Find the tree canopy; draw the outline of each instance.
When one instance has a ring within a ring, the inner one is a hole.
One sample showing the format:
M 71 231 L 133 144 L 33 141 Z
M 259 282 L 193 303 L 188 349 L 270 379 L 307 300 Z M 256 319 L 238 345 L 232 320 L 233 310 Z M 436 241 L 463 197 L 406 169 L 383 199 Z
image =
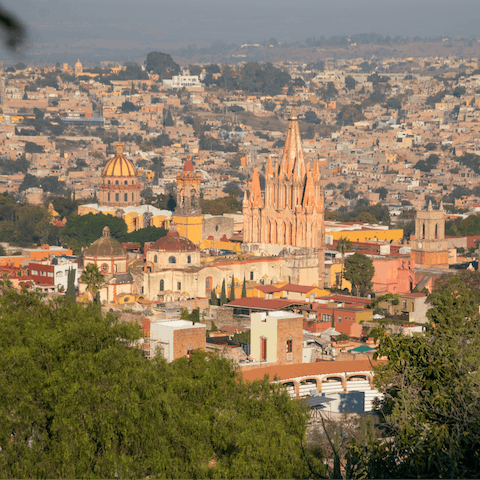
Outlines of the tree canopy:
M 479 386 L 480 346 L 478 304 L 478 294 L 465 282 L 465 278 L 476 284 L 480 279 L 477 271 L 465 277 L 452 275 L 443 278 L 429 298 L 432 307 L 427 314 L 430 321 L 425 335 L 411 337 L 400 335 L 390 335 L 382 330 L 376 331 L 380 342 L 376 356 L 388 358 L 387 364 L 376 367 L 375 384 L 385 395 L 378 407 L 384 433 L 383 438 L 364 447 L 354 444 L 350 450 L 349 461 L 353 467 L 349 478 L 477 478 L 480 467 L 480 391 Z
M 110 215 L 98 214 L 88 213 L 90 214 L 72 216 L 68 218 L 65 226 L 62 231 L 61 236 L 62 242 L 72 249 L 75 254 L 80 253 L 81 249 L 87 247 L 96 240 L 102 236 L 103 227 L 108 226 L 112 237 L 120 242 L 131 242 L 140 244 L 142 247 L 145 242 L 155 241 L 166 235 L 167 231 L 163 228 L 151 226 L 127 233 L 127 225 L 123 219 Z
M 161 52 L 155 51 L 149 53 L 146 58 L 145 65 L 148 72 L 155 73 L 163 77 L 166 74 L 170 75 L 177 74 L 180 70 L 180 66 L 172 59 L 171 55 Z
M 375 271 L 372 260 L 364 254 L 358 252 L 347 258 L 344 263 L 344 278 L 352 284 L 352 292 L 354 291 L 363 295 L 373 286 L 371 281 L 374 275 Z
M 310 475 L 310 467 L 315 466 L 318 475 L 323 475 L 326 469 L 319 460 L 304 454 L 305 427 L 308 416 L 305 406 L 289 398 L 284 388 L 264 380 L 251 383 L 245 381 L 231 362 L 217 355 L 197 352 L 168 364 L 160 356 L 148 361 L 136 346 L 140 333 L 137 326 L 119 322 L 113 314 L 103 315 L 95 304 L 80 305 L 60 299 L 48 301 L 35 292 L 7 290 L 0 298 L 2 321 L 0 325 L 0 371 L 2 382 L 0 393 L 0 475 L 5 478 L 120 478 L 124 477 L 177 478 L 304 478 Z

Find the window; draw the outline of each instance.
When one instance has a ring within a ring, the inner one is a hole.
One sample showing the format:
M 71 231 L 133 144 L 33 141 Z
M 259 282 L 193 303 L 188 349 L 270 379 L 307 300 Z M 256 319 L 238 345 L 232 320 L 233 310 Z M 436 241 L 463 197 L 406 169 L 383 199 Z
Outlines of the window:
M 41 271 L 41 276 L 46 276 L 46 271 Z
M 117 179 L 115 182 L 115 185 L 119 185 L 119 181 Z
M 58 273 L 57 271 L 57 277 L 62 277 L 63 276 L 63 272 L 59 271 Z
M 124 201 L 127 202 L 128 200 L 128 194 L 126 193 L 124 193 Z
M 109 179 L 108 182 L 109 186 L 111 182 L 110 181 Z
M 124 182 L 124 185 L 127 185 L 128 183 L 128 182 L 126 179 Z
M 254 273 L 252 270 L 250 273 L 250 279 L 251 281 L 254 280 Z
M 38 275 L 38 270 L 34 269 L 33 269 L 31 274 L 34 275 Z
M 115 196 L 115 201 L 118 202 L 119 200 L 119 193 L 116 193 Z
M 108 201 L 110 201 L 110 193 L 108 193 Z
M 176 262 L 176 257 L 172 256 L 170 256 L 168 262 L 171 264 L 175 264 Z
M 164 280 L 162 280 L 164 279 L 160 280 L 160 291 L 164 291 Z
M 157 263 L 158 262 L 158 258 L 156 254 L 154 257 L 154 263 Z
M 134 200 L 134 193 L 131 194 L 132 200 L 133 202 Z
M 181 290 L 181 282 L 177 282 L 177 290 Z
M 402 302 L 402 308 L 405 310 L 407 307 L 407 302 L 408 301 L 404 300 Z
M 211 289 L 211 279 L 209 276 L 207 279 L 206 277 L 205 285 L 207 290 Z
M 337 318 L 337 322 L 340 323 L 342 323 L 342 316 L 338 316 Z
M 219 227 L 220 226 L 216 225 L 215 229 L 218 233 L 219 228 Z
M 191 262 L 191 257 L 189 254 L 187 258 L 187 263 L 190 264 Z
M 292 353 L 293 351 L 293 340 L 289 339 L 286 342 L 286 353 Z
M 53 277 L 54 275 L 54 273 L 50 271 L 47 273 L 48 278 L 49 277 Z

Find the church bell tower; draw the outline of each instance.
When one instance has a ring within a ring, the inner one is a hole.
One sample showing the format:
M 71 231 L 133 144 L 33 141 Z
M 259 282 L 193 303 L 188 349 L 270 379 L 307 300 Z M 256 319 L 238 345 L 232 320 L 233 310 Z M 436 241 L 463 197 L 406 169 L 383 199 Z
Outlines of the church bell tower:
M 415 238 L 412 242 L 411 256 L 415 261 L 416 267 L 425 268 L 435 267 L 448 269 L 448 245 L 445 236 L 445 220 L 442 202 L 439 209 L 434 211 L 430 200 L 427 210 L 418 211 L 416 215 L 415 224 Z

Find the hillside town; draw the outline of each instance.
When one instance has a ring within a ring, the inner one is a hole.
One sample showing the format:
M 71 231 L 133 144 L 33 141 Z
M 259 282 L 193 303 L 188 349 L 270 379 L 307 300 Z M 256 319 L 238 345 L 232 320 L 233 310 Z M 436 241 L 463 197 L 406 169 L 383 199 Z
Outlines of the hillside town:
M 162 355 L 169 361 L 190 355 L 195 349 L 220 353 L 238 364 L 247 379 L 279 378 L 293 397 L 311 397 L 311 390 L 339 396 L 330 407 L 341 413 L 340 396 L 348 392 L 362 392 L 361 412 L 369 412 L 380 393 L 374 388 L 371 361 L 378 345 L 371 332 L 379 325 L 409 337 L 425 332 L 430 304 L 426 301 L 438 278 L 478 269 L 477 242 L 480 238 L 480 155 L 477 145 L 480 134 L 480 71 L 477 59 L 446 57 L 332 60 L 309 63 L 178 65 L 170 55 L 152 51 L 143 65 L 107 62 L 91 68 L 80 62 L 39 68 L 20 63 L 3 68 L 1 79 L 0 154 L 1 245 L 0 272 L 15 288 L 34 288 L 54 298 L 70 294 L 79 302 L 99 301 L 103 310 L 142 327 L 142 347 L 147 358 Z M 24 223 L 41 217 L 44 222 L 34 238 L 22 233 Z

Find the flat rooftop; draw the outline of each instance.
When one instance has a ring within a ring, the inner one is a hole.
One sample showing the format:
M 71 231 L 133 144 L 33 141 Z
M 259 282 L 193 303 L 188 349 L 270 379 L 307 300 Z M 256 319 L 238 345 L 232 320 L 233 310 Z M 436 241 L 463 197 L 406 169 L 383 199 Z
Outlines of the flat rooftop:
M 153 322 L 155 323 L 164 325 L 174 329 L 200 328 L 206 327 L 206 324 L 196 322 L 198 323 L 193 324 L 193 322 L 186 320 L 179 320 L 167 321 L 164 320 L 160 321 Z

